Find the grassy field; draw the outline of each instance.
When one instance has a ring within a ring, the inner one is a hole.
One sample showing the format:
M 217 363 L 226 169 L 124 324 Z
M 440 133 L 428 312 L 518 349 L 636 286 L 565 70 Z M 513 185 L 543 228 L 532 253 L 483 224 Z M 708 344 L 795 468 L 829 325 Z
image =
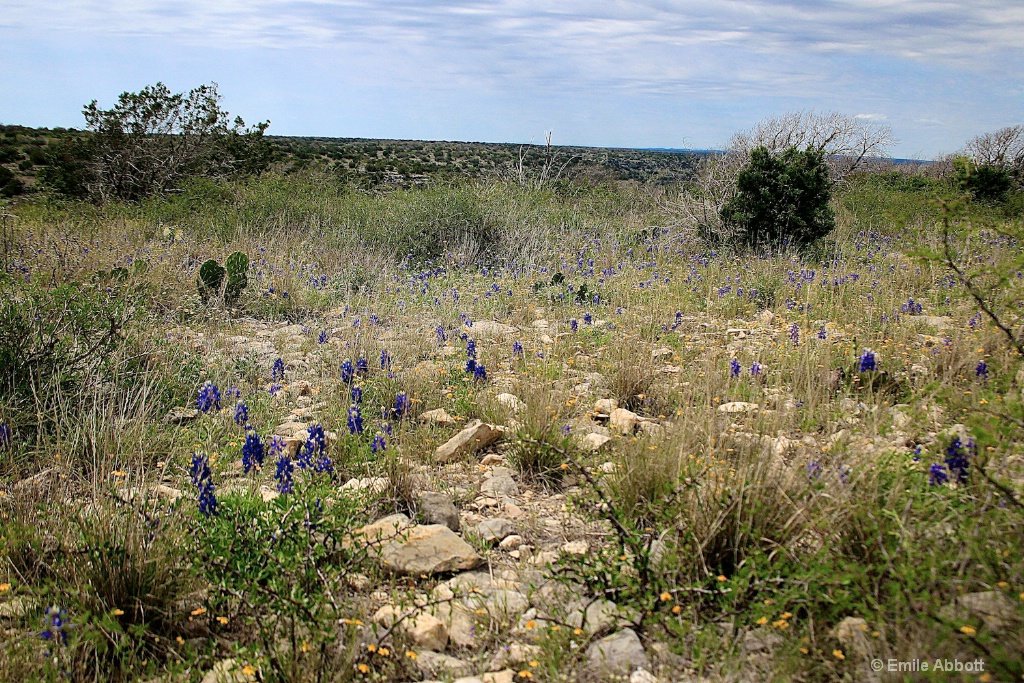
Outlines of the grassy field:
M 981 303 L 1020 340 L 1022 213 L 1010 207 L 938 203 L 954 191 L 942 181 L 890 172 L 852 177 L 832 199 L 839 227 L 824 243 L 802 253 L 752 255 L 704 249 L 678 215 L 686 185 L 630 182 L 516 182 L 513 177 L 436 174 L 418 184 L 371 189 L 321 165 L 234 182 L 195 181 L 174 197 L 100 206 L 37 195 L 6 208 L 0 330 L 0 680 L 104 681 L 449 681 L 470 675 L 493 681 L 761 681 L 1020 680 L 1024 674 L 1023 358 Z M 232 301 L 197 286 L 200 264 L 238 251 L 248 255 L 247 287 Z M 485 424 L 453 455 L 442 447 L 476 418 Z M 394 531 L 393 517 L 369 530 L 363 526 L 397 513 L 422 524 Z M 943 257 L 948 243 L 952 260 L 982 295 L 980 303 Z

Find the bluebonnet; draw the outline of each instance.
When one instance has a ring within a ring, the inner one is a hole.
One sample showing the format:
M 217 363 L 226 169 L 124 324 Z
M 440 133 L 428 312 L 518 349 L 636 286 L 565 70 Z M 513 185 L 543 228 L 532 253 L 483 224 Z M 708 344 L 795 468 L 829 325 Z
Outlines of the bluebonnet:
M 974 446 L 973 441 L 968 442 L 966 446 L 962 443 L 959 437 L 954 437 L 946 450 L 946 454 L 945 463 L 951 476 L 954 477 L 957 483 L 966 483 L 969 475 L 969 464 L 968 459 L 970 455 L 970 451 Z
M 755 361 L 751 364 L 750 372 L 752 376 L 760 376 L 763 371 L 763 366 L 759 363 Z
M 513 344 L 513 357 L 521 356 L 524 352 L 522 344 L 519 340 L 515 340 Z
M 975 369 L 976 378 L 983 380 L 987 380 L 989 377 L 989 372 L 987 364 L 984 360 L 980 360 Z
M 225 393 L 225 395 L 228 400 L 241 398 L 241 390 L 236 386 L 232 385 Z
M 0 422 L 0 451 L 4 450 L 10 447 L 12 442 L 12 432 L 9 426 L 4 422 Z
M 210 381 L 206 381 L 201 387 L 198 393 L 196 407 L 202 412 L 209 412 L 212 410 L 219 410 L 221 398 L 219 388 Z
M 807 465 L 808 478 L 813 479 L 817 479 L 821 477 L 823 469 L 820 463 L 816 461 L 810 461 Z
M 487 378 L 485 366 L 481 364 L 477 364 L 474 369 L 473 373 L 474 377 L 473 376 L 474 381 L 481 382 L 486 381 Z
M 730 377 L 735 378 L 739 377 L 741 372 L 741 368 L 740 364 L 737 359 L 733 358 L 730 363 Z
M 971 329 L 977 329 L 980 325 L 982 321 L 982 316 L 980 312 L 978 312 L 968 320 L 968 324 Z
M 282 387 L 281 385 L 275 383 L 270 386 L 268 393 L 272 396 L 276 396 L 281 391 Z
M 214 492 L 214 486 L 212 482 L 212 474 L 206 454 L 196 453 L 193 457 L 190 469 L 190 476 L 192 484 L 198 489 L 198 504 L 200 512 L 208 517 L 217 514 L 217 503 Z
M 329 336 L 327 330 L 321 330 L 318 337 L 318 344 L 322 345 L 327 343 Z
M 272 367 L 271 378 L 274 381 L 283 380 L 285 372 L 284 362 L 282 358 L 277 358 L 274 362 Z
M 472 339 L 468 339 L 466 349 L 467 357 L 467 361 L 465 366 L 465 370 L 467 373 L 471 373 L 475 372 L 477 365 L 477 350 L 475 341 Z
M 355 374 L 355 370 L 351 360 L 347 359 L 341 363 L 341 381 L 349 385 L 352 381 Z
M 793 323 L 789 331 L 789 336 L 791 340 L 794 345 L 798 345 L 800 340 L 800 331 L 799 327 L 797 323 Z
M 347 418 L 347 424 L 350 434 L 361 434 L 363 431 L 363 420 L 359 406 L 354 404 L 348 409 Z
M 294 467 L 291 460 L 286 454 L 282 453 L 277 460 L 276 465 L 276 471 L 274 477 L 277 482 L 277 489 L 279 493 L 285 494 L 292 493 L 294 489 L 293 475 L 294 471 Z
M 817 335 L 818 339 L 823 340 L 827 339 L 827 333 L 826 329 L 823 325 L 819 331 Z
M 865 349 L 859 359 L 858 366 L 858 372 L 870 372 L 876 370 L 877 366 L 875 353 L 870 349 Z
M 443 342 L 447 339 L 444 327 L 443 325 L 438 325 L 435 329 L 435 333 L 437 337 L 438 343 Z
M 381 351 L 380 360 L 380 367 L 385 370 L 390 369 L 392 364 L 392 360 L 391 356 L 386 349 Z
M 944 484 L 948 481 L 948 477 L 945 466 L 939 463 L 933 463 L 929 470 L 929 483 L 933 486 L 940 486 Z
M 236 406 L 234 416 L 234 420 L 238 426 L 244 426 L 248 423 L 249 415 L 249 408 L 245 403 L 239 402 Z
M 405 416 L 408 412 L 410 406 L 410 402 L 406 392 L 398 392 L 394 404 L 395 413 L 400 417 Z
M 360 375 L 364 376 L 368 374 L 368 361 L 365 356 L 360 356 L 356 362 L 356 373 Z
M 351 390 L 351 397 L 353 402 L 358 403 L 362 402 L 363 394 L 363 389 L 358 386 L 353 386 Z
M 44 617 L 44 629 L 39 634 L 42 639 L 57 642 L 63 644 L 67 644 L 67 632 L 70 626 L 67 616 L 66 610 L 58 606 L 54 605 L 47 608 Z
M 386 441 L 384 435 L 379 432 L 374 438 L 370 446 L 371 452 L 376 453 L 383 452 L 386 448 Z
M 908 298 L 907 303 L 902 304 L 900 308 L 901 313 L 912 315 L 919 315 L 923 312 L 923 308 L 921 304 L 916 302 L 911 298 Z
M 248 432 L 242 449 L 242 461 L 244 472 L 247 473 L 254 469 L 258 471 L 262 468 L 265 453 L 264 448 L 264 444 L 258 434 L 254 430 Z
M 576 319 L 572 319 L 571 321 L 570 319 L 570 326 L 572 331 L 574 332 L 578 331 L 578 322 Z
M 583 320 L 584 324 L 590 325 L 593 321 L 592 315 L 588 312 L 584 314 Z

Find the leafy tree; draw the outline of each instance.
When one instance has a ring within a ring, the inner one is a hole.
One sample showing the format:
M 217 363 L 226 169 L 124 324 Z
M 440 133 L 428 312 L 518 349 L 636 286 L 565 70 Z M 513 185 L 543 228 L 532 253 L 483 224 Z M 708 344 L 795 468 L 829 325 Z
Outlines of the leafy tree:
M 735 240 L 749 246 L 777 246 L 788 245 L 800 247 L 809 244 L 826 235 L 835 227 L 834 215 L 829 205 L 832 186 L 822 152 L 791 147 L 779 154 L 772 154 L 765 146 L 758 146 L 751 151 L 749 164 L 739 172 L 736 183 L 736 194 L 722 208 L 721 217 L 724 224 L 730 228 Z
M 88 194 L 103 200 L 136 200 L 151 195 L 175 191 L 187 177 L 219 177 L 257 173 L 266 167 L 270 159 L 270 147 L 263 135 L 270 122 L 263 122 L 248 128 L 240 117 L 231 120 L 228 113 L 220 109 L 220 97 L 216 84 L 202 85 L 185 94 L 172 92 L 161 82 L 135 93 L 123 92 L 113 108 L 102 110 L 94 99 L 83 111 L 90 136 L 86 142 L 61 145 L 51 157 L 52 171 L 46 174 L 50 187 L 72 195 Z

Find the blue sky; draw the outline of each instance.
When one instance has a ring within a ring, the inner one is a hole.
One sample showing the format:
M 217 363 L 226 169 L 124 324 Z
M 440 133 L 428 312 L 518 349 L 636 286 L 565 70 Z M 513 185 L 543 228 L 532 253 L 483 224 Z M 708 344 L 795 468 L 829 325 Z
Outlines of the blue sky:
M 214 80 L 219 84 L 226 109 L 251 121 L 271 119 L 270 134 L 518 142 L 541 142 L 549 129 L 556 144 L 637 147 L 717 147 L 763 118 L 795 109 L 833 110 L 890 125 L 899 141 L 891 150 L 896 156 L 927 158 L 957 149 L 972 136 L 1024 121 L 1024 1 L 1011 0 L 565 0 L 556 3 L 521 0 L 67 0 L 0 0 L 0 123 L 82 127 L 81 105 L 93 99 L 108 107 L 120 92 L 162 81 L 177 92 Z

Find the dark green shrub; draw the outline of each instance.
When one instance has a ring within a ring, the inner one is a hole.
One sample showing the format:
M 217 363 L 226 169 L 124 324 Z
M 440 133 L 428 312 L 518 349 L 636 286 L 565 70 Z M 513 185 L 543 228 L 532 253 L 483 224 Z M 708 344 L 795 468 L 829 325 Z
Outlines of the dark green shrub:
M 724 205 L 721 212 L 722 220 L 735 231 L 737 242 L 749 246 L 805 246 L 825 236 L 835 227 L 835 217 L 830 207 L 831 187 L 827 168 L 822 154 L 811 151 L 801 151 L 791 147 L 779 155 L 773 155 L 764 147 L 758 147 L 751 151 L 750 163 L 740 172 L 736 182 L 737 194 Z
M 984 202 L 1000 202 L 1005 200 L 1011 188 L 1013 179 L 1009 171 L 1002 167 L 991 164 L 976 164 L 967 157 L 957 157 L 954 161 L 954 177 L 958 187 L 963 192 L 969 193 L 974 200 Z

